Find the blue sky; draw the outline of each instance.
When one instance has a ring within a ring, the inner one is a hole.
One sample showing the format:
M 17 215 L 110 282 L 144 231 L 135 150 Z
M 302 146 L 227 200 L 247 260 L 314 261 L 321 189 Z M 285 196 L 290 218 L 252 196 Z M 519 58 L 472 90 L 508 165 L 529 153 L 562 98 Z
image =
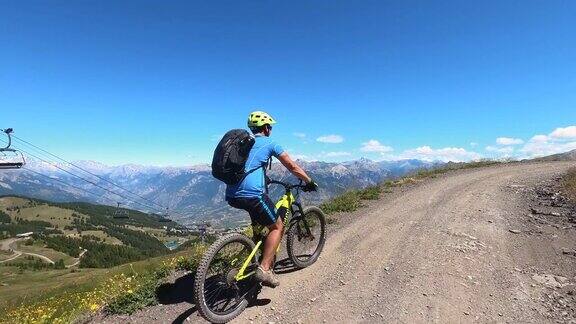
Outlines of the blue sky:
M 218 1 L 2 1 L 0 13 L 0 128 L 14 127 L 18 136 L 70 160 L 95 160 L 110 164 L 132 163 L 162 165 L 186 165 L 209 161 L 218 136 L 232 128 L 244 127 L 249 111 L 263 108 L 280 121 L 272 136 L 295 156 L 321 160 L 348 160 L 363 156 L 374 159 L 412 158 L 466 160 L 482 157 L 534 156 L 576 148 L 576 108 L 576 1 L 330 1 Z

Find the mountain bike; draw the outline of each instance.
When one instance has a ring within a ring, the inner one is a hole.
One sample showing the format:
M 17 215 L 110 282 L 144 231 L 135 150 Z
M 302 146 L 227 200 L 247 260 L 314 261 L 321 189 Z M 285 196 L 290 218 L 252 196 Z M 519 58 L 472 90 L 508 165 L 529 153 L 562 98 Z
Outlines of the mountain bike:
M 194 300 L 200 314 L 207 320 L 214 323 L 224 323 L 231 320 L 243 312 L 250 302 L 255 301 L 262 288 L 262 284 L 255 279 L 254 274 L 263 253 L 263 246 L 268 230 L 265 226 L 252 225 L 252 239 L 247 234 L 239 233 L 228 234 L 220 238 L 210 246 L 200 262 L 196 273 L 194 285 Z M 300 192 L 304 187 L 301 182 L 297 184 L 290 184 L 273 180 L 267 184 L 277 184 L 284 187 L 284 194 L 276 204 L 277 214 L 283 218 L 288 257 L 297 269 L 312 265 L 318 258 L 324 246 L 326 237 L 326 226 L 325 215 L 321 209 L 314 206 L 303 208 L 300 199 Z M 276 253 L 276 258 L 280 251 L 280 245 Z

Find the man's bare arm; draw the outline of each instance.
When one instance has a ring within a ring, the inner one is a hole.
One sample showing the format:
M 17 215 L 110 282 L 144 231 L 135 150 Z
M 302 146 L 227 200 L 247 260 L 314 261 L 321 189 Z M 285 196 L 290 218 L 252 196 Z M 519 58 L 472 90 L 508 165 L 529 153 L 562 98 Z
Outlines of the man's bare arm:
M 311 179 L 301 167 L 292 160 L 288 154 L 289 153 L 283 152 L 284 153 L 280 154 L 278 158 L 281 163 L 294 175 L 300 179 L 308 183 L 312 180 Z

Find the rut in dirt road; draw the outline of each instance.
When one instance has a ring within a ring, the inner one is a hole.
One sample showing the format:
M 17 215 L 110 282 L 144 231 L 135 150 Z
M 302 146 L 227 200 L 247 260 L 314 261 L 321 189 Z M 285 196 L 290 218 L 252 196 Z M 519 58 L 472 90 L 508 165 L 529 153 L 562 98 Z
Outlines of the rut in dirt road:
M 297 271 L 280 271 L 281 286 L 275 289 L 263 289 L 256 305 L 248 308 L 236 319 L 235 323 L 300 322 L 308 323 L 329 322 L 398 322 L 402 323 L 437 322 L 549 322 L 576 319 L 575 306 L 569 298 L 574 294 L 576 258 L 562 253 L 562 248 L 574 248 L 576 237 L 574 228 L 566 229 L 543 225 L 539 227 L 527 221 L 530 208 L 526 201 L 526 193 L 545 181 L 559 177 L 574 163 L 520 163 L 457 171 L 413 185 L 400 188 L 354 213 L 338 215 L 338 225 L 330 227 L 325 248 L 319 260 L 313 266 Z M 138 312 L 131 316 L 100 318 L 99 322 L 165 323 L 204 322 L 197 314 L 184 286 L 180 284 L 179 297 Z

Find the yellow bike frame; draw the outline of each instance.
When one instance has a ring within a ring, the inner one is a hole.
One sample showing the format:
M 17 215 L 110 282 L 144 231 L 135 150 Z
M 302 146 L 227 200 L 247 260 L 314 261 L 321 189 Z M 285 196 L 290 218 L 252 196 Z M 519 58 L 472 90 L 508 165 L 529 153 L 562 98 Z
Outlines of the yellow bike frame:
M 287 226 L 290 219 L 291 207 L 295 200 L 295 196 L 290 192 L 283 195 L 280 199 L 275 206 L 277 212 L 285 208 L 284 227 L 284 232 Z M 263 241 L 259 240 L 256 244 L 254 248 L 249 255 L 236 275 L 235 278 L 236 281 L 244 280 L 254 274 L 254 270 L 246 274 L 244 273 L 248 267 L 258 251 L 262 245 Z M 266 227 L 259 225 L 252 227 L 254 236 L 260 234 L 264 234 L 265 228 Z M 276 254 L 280 252 L 280 246 L 279 244 Z

